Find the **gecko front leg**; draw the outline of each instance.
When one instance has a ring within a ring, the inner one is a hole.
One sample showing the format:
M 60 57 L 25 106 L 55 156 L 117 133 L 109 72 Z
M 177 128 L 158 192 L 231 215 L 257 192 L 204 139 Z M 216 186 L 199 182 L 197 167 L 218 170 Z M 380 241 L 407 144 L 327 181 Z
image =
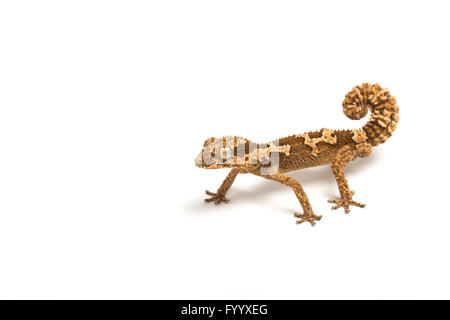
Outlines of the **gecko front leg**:
M 353 200 L 353 196 L 356 191 L 350 191 L 347 180 L 344 174 L 343 169 L 349 162 L 353 160 L 358 156 L 362 157 L 366 157 L 370 155 L 372 150 L 372 146 L 367 143 L 362 143 L 357 145 L 355 149 L 350 148 L 349 146 L 345 146 L 340 149 L 337 154 L 332 164 L 332 170 L 334 174 L 337 183 L 341 198 L 333 200 L 328 200 L 329 203 L 333 203 L 336 205 L 331 208 L 334 210 L 343 207 L 346 213 L 350 212 L 350 207 L 351 205 L 363 208 L 366 205 L 357 202 Z
M 304 190 L 300 183 L 298 181 L 291 177 L 280 174 L 268 175 L 264 175 L 253 173 L 264 178 L 276 181 L 284 185 L 289 186 L 293 190 L 299 201 L 303 209 L 304 214 L 296 213 L 295 214 L 296 217 L 301 218 L 295 222 L 298 224 L 302 223 L 306 221 L 310 223 L 311 225 L 315 226 L 315 221 L 319 221 L 322 216 L 319 216 L 313 213 L 312 207 Z
M 206 194 L 212 197 L 206 198 L 205 201 L 208 202 L 214 202 L 217 204 L 223 202 L 227 203 L 229 201 L 225 196 L 228 191 L 233 183 L 236 177 L 239 173 L 243 173 L 244 172 L 239 169 L 235 168 L 233 168 L 227 176 L 221 185 L 218 189 L 216 193 L 211 192 L 207 190 L 206 189 Z

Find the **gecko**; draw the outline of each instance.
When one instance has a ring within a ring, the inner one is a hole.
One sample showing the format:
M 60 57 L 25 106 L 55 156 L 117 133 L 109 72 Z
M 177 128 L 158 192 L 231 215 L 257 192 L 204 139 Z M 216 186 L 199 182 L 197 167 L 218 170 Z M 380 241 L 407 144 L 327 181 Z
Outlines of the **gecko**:
M 343 170 L 349 163 L 359 157 L 367 157 L 371 155 L 372 148 L 381 144 L 391 137 L 397 126 L 399 119 L 399 107 L 396 102 L 396 98 L 390 94 L 389 90 L 377 84 L 364 83 L 354 87 L 345 96 L 342 104 L 344 115 L 353 120 L 359 120 L 366 116 L 370 109 L 370 117 L 367 123 L 361 128 L 351 130 L 334 130 L 323 128 L 319 130 L 293 135 L 262 144 L 255 143 L 245 138 L 238 136 L 228 136 L 217 138 L 209 138 L 204 142 L 202 150 L 195 160 L 196 167 L 211 169 L 230 168 L 231 170 L 215 193 L 206 190 L 206 194 L 211 197 L 205 199 L 206 202 L 225 203 L 229 201 L 226 195 L 238 174 L 251 174 L 280 183 L 291 188 L 303 209 L 303 213 L 294 213 L 297 224 L 308 222 L 313 225 L 323 217 L 314 213 L 309 200 L 301 184 L 295 179 L 285 174 L 294 171 L 319 166 L 330 165 L 338 187 L 340 197 L 327 201 L 334 204 L 333 209 L 343 208 L 346 214 L 350 212 L 350 206 L 364 208 L 364 204 L 354 201 L 353 197 L 355 192 L 351 190 Z

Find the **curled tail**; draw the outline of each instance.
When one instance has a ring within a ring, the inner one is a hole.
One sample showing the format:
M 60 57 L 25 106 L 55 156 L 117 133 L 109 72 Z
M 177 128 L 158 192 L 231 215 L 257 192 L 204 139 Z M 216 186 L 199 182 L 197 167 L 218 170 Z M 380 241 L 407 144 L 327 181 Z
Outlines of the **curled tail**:
M 399 118 L 399 107 L 396 103 L 395 97 L 391 95 L 387 89 L 382 88 L 377 84 L 372 85 L 364 82 L 361 86 L 355 86 L 351 91 L 347 93 L 342 104 L 344 113 L 348 117 L 354 120 L 358 120 L 364 117 L 370 108 L 371 113 L 369 121 L 363 127 L 369 142 L 374 146 L 384 143 L 393 133 L 396 129 Z

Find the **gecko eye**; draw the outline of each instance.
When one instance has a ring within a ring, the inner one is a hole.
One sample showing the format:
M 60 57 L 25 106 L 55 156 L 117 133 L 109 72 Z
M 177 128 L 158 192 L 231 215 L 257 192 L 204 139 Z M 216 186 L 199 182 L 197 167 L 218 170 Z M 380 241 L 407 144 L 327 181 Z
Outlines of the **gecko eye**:
M 230 147 L 223 147 L 219 150 L 219 154 L 222 160 L 228 160 L 232 155 L 232 151 Z

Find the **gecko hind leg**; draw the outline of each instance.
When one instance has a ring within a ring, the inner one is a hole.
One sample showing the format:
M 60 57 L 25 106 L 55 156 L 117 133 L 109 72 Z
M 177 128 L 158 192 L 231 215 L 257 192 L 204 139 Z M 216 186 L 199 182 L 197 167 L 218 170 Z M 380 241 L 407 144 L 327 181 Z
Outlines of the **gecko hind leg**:
M 302 186 L 298 181 L 291 177 L 280 174 L 268 175 L 261 175 L 257 173 L 253 173 L 264 178 L 276 181 L 284 185 L 289 186 L 293 190 L 299 201 L 302 207 L 304 212 L 303 214 L 295 213 L 294 215 L 300 219 L 295 222 L 298 224 L 305 222 L 309 222 L 313 227 L 317 221 L 318 221 L 323 217 L 313 213 L 313 211 L 307 196 Z
M 335 176 L 335 177 L 341 197 L 337 199 L 332 200 L 328 200 L 329 203 L 333 203 L 336 205 L 331 208 L 333 210 L 343 207 L 346 213 L 350 213 L 350 206 L 355 206 L 364 208 L 366 204 L 362 204 L 353 200 L 353 196 L 356 192 L 349 189 L 348 182 L 344 174 L 343 169 L 348 163 L 352 161 L 358 156 L 362 157 L 366 157 L 371 154 L 372 148 L 370 144 L 366 143 L 363 143 L 356 146 L 356 149 L 352 149 L 348 146 L 342 147 L 338 152 L 333 162 L 332 166 L 332 170 Z
M 219 204 L 223 202 L 226 203 L 230 200 L 226 198 L 226 194 L 230 188 L 234 181 L 236 177 L 241 171 L 235 168 L 230 171 L 230 172 L 225 179 L 221 185 L 218 189 L 216 193 L 206 190 L 206 194 L 212 197 L 206 198 L 205 201 L 208 202 L 214 202 L 215 204 Z

